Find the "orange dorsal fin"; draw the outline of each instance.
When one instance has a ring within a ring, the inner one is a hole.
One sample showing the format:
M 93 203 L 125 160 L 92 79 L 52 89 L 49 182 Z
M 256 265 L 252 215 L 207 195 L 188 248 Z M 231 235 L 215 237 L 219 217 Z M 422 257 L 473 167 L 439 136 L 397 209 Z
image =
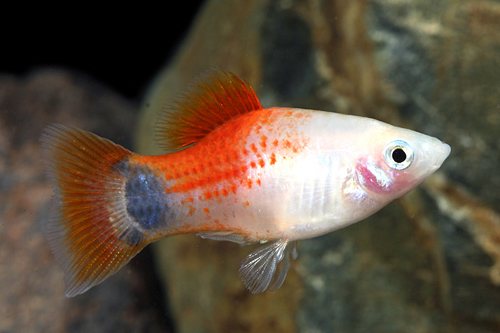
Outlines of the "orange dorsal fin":
M 242 114 L 261 109 L 262 107 L 254 91 L 248 82 L 239 78 L 234 74 L 217 68 L 208 70 L 191 82 L 187 90 L 174 100 L 172 104 L 161 110 L 156 127 L 156 137 L 161 147 L 171 151 L 186 147 L 196 143 L 218 127 L 230 120 Z

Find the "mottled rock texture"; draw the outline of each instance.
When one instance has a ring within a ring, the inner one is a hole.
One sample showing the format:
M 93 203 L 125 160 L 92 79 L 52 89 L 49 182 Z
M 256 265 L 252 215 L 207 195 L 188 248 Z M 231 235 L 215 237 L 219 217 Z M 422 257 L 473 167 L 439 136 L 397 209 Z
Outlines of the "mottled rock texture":
M 156 280 L 150 252 L 146 250 L 106 283 L 94 288 L 83 295 L 70 299 L 64 298 L 64 280 L 62 268 L 57 264 L 43 236 L 42 225 L 48 219 L 53 189 L 42 168 L 38 140 L 44 127 L 53 123 L 77 126 L 97 133 L 127 147 L 131 146 L 131 135 L 137 108 L 133 103 L 124 99 L 110 89 L 83 75 L 53 68 L 34 71 L 22 77 L 0 74 L 0 332 L 165 332 L 172 328 L 163 299 L 158 294 L 160 288 Z
M 151 132 L 157 111 L 181 88 L 203 70 L 217 65 L 246 79 L 253 85 L 265 106 L 294 106 L 367 116 L 436 136 L 452 146 L 452 154 L 439 172 L 417 189 L 365 221 L 317 239 L 300 242 L 298 258 L 281 290 L 254 296 L 246 292 L 236 276 L 239 263 L 250 249 L 226 243 L 200 240 L 193 236 L 179 236 L 157 243 L 156 252 L 180 331 L 235 331 L 444 332 L 494 332 L 500 330 L 500 156 L 500 7 L 499 1 L 434 0 L 383 0 L 255 0 L 245 1 L 211 0 L 206 3 L 179 52 L 158 77 L 143 105 L 137 145 L 141 153 L 160 153 Z

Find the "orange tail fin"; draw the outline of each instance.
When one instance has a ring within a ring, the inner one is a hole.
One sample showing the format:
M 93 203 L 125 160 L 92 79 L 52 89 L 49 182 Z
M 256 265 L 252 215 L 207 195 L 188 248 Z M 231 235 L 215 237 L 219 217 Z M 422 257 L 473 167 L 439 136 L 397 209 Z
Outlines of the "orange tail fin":
M 147 237 L 133 226 L 130 218 L 127 213 L 124 192 L 126 178 L 122 166 L 132 153 L 122 147 L 88 132 L 59 125 L 47 127 L 41 138 L 42 156 L 47 172 L 53 183 L 55 190 L 56 207 L 53 218 L 46 225 L 47 237 L 57 260 L 61 263 L 65 272 L 66 289 L 64 294 L 68 297 L 75 296 L 102 282 L 124 265 L 148 243 Z

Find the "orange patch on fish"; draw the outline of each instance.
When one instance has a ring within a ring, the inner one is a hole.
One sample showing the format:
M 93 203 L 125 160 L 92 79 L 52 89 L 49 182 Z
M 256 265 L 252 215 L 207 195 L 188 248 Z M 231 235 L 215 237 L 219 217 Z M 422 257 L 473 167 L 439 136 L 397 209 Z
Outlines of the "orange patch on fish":
M 272 165 L 276 163 L 276 157 L 274 153 L 272 153 L 270 159 L 270 165 Z
M 266 148 L 267 144 L 266 143 L 267 137 L 264 135 L 262 135 L 261 138 L 260 145 L 262 148 Z

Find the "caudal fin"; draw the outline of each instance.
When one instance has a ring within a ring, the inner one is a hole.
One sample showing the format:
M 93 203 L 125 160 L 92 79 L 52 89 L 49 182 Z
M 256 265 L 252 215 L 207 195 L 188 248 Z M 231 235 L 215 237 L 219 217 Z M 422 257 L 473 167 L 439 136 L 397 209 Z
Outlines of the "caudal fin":
M 126 210 L 126 202 L 124 197 L 125 179 L 123 165 L 132 153 L 122 147 L 88 132 L 60 125 L 47 127 L 41 138 L 41 152 L 45 168 L 54 186 L 56 203 L 53 216 L 46 226 L 46 234 L 55 257 L 61 263 L 65 273 L 66 290 L 64 294 L 68 297 L 73 297 L 100 283 L 113 274 L 139 252 L 148 242 L 141 232 L 134 228 Z

